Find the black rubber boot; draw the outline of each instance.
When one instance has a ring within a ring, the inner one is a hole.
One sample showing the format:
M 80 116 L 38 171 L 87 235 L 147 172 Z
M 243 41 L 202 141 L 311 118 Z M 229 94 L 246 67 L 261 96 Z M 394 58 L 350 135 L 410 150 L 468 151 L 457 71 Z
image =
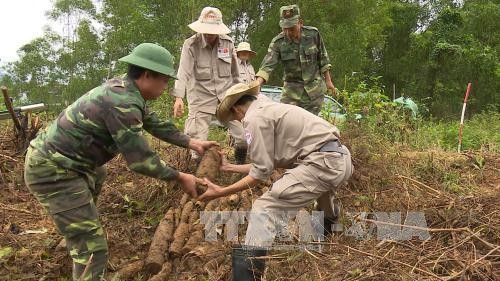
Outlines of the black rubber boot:
M 334 207 L 335 215 L 336 216 L 332 218 L 326 217 L 324 217 L 324 230 L 325 228 L 324 235 L 326 236 L 331 235 L 335 232 L 341 232 L 343 229 L 341 224 L 340 223 L 340 204 L 336 204 Z
M 237 247 L 233 247 L 232 252 L 232 281 L 260 281 L 265 267 L 265 261 L 262 259 L 255 259 L 263 256 L 267 255 L 267 251 L 263 249 L 256 249 Z
M 247 148 L 245 147 L 237 147 L 234 149 L 235 163 L 239 165 L 245 164 L 246 160 L 247 152 Z
M 333 206 L 334 217 L 324 217 L 324 235 L 326 236 L 331 235 L 335 232 L 343 231 L 342 230 L 342 226 L 340 225 L 341 205 L 340 201 L 336 200 Z M 316 201 L 314 208 L 317 211 L 322 211 Z
M 335 230 L 338 223 L 338 218 L 329 218 L 325 217 L 324 220 L 324 235 L 327 236 L 332 235 Z

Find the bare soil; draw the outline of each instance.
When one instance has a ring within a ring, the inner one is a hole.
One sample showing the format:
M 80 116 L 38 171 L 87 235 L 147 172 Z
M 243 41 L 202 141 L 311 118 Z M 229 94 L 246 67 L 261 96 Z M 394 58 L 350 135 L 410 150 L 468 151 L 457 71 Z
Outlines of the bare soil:
M 403 146 L 375 143 L 361 136 L 346 136 L 346 143 L 352 152 L 356 171 L 348 185 L 338 189 L 338 197 L 342 203 L 344 231 L 327 237 L 321 244 L 320 251 L 289 250 L 269 252 L 265 280 L 500 280 L 500 210 L 498 206 L 500 195 L 500 155 L 476 151 L 468 151 L 461 154 L 439 150 L 416 151 Z M 41 206 L 23 184 L 23 157 L 13 155 L 9 135 L 1 136 L 0 158 L 0 280 L 68 280 L 71 273 L 70 255 L 59 244 L 62 238 Z M 169 208 L 182 208 L 179 204 L 183 193 L 177 186 L 135 174 L 129 170 L 120 156 L 108 163 L 108 177 L 98 202 L 101 219 L 106 231 L 110 250 L 109 279 L 120 269 L 132 263 L 139 264 L 146 258 L 156 227 Z M 224 242 L 221 235 L 217 243 L 202 243 L 189 254 L 176 258 L 167 255 L 167 260 L 173 265 L 169 280 L 231 280 L 230 243 Z M 373 223 L 373 212 L 401 212 L 403 225 L 408 212 L 424 212 L 430 239 L 382 240 L 377 237 L 377 226 Z M 152 146 L 159 151 L 165 161 L 180 170 L 195 173 L 195 167 L 189 159 L 189 151 L 152 141 Z M 236 207 L 223 198 L 217 205 L 222 210 L 236 210 L 246 204 L 242 199 Z M 221 173 L 218 184 L 228 184 L 237 180 L 239 176 Z M 271 185 L 271 181 L 250 192 L 250 200 L 254 200 Z M 364 230 L 362 237 L 354 237 L 346 231 L 357 225 Z M 147 280 L 150 276 L 142 269 L 129 280 Z M 238 231 L 244 233 L 244 225 Z M 273 179 L 279 178 L 279 172 Z

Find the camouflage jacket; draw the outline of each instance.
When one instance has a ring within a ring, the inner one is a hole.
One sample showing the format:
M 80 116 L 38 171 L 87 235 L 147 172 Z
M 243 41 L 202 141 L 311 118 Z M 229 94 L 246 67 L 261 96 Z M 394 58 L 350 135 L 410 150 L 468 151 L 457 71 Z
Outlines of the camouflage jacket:
M 145 175 L 165 180 L 171 180 L 178 176 L 178 172 L 167 166 L 151 148 L 143 135 L 143 129 L 160 139 L 173 144 L 184 147 L 188 147 L 189 137 L 180 132 L 172 123 L 160 120 L 154 112 L 150 112 L 145 101 L 131 79 L 126 77 L 112 79 L 100 86 L 91 90 L 65 109 L 49 127 L 30 143 L 33 148 L 37 149 L 48 158 L 64 168 L 85 174 L 94 172 L 95 168 L 103 165 L 119 153 L 123 155 L 132 170 Z
M 284 72 L 283 78 L 284 84 L 283 98 L 287 98 L 297 102 L 304 99 L 310 100 L 323 99 L 323 96 L 327 89 L 323 77 L 323 73 L 331 67 L 330 61 L 323 41 L 318 30 L 316 28 L 308 26 L 303 26 L 301 32 L 301 37 L 299 42 L 289 40 L 283 32 L 273 38 L 269 46 L 267 55 L 263 59 L 260 69 L 256 76 L 264 78 L 267 82 L 271 73 L 281 61 L 283 66 Z

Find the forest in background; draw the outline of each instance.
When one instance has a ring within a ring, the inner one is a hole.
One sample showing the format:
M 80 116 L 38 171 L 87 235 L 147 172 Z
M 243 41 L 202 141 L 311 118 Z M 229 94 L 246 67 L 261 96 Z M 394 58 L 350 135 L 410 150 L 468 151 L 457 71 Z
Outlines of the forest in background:
M 500 65 L 499 60 L 500 20 L 500 3 L 496 0 L 316 0 L 298 1 L 306 25 L 317 26 L 323 37 L 333 66 L 332 72 L 336 88 L 348 92 L 355 91 L 362 82 L 364 87 L 381 89 L 388 98 L 404 96 L 413 98 L 422 107 L 421 113 L 440 119 L 458 118 L 467 82 L 473 83 L 467 115 L 483 111 L 498 112 L 500 101 Z M 58 105 L 52 108 L 56 111 L 71 102 L 109 77 L 125 72 L 124 65 L 119 63 L 113 68 L 116 60 L 130 52 L 135 46 L 143 42 L 155 42 L 169 49 L 178 60 L 183 41 L 194 33 L 186 26 L 197 19 L 203 6 L 215 6 L 221 9 L 224 21 L 231 29 L 236 44 L 248 40 L 257 54 L 252 63 L 258 68 L 272 38 L 279 33 L 279 7 L 292 2 L 281 0 L 229 0 L 207 1 L 194 0 L 184 1 L 158 0 L 56 0 L 47 17 L 64 25 L 64 35 L 47 28 L 43 37 L 35 38 L 18 50 L 19 60 L 2 66 L 4 74 L 0 83 L 7 86 L 17 102 L 42 102 Z M 282 86 L 281 73 L 278 69 L 268 83 Z

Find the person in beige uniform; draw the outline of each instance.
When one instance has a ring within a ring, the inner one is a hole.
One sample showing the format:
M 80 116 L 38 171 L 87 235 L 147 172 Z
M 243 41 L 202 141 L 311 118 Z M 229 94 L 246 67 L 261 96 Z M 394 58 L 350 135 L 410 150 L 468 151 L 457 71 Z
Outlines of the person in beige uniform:
M 256 53 L 252 50 L 250 44 L 247 42 L 240 42 L 238 45 L 236 50 L 237 54 L 239 67 L 240 77 L 243 81 L 243 82 L 248 84 L 256 79 L 255 76 L 255 71 L 250 61 L 254 57 Z
M 227 35 L 231 30 L 222 22 L 222 15 L 219 9 L 212 7 L 205 7 L 202 11 L 198 20 L 188 26 L 197 33 L 185 40 L 182 48 L 178 73 L 178 78 L 175 82 L 173 94 L 176 98 L 174 106 L 174 117 L 182 116 L 184 109 L 183 97 L 187 94 L 188 110 L 188 115 L 185 125 L 185 133 L 191 137 L 202 140 L 208 140 L 209 125 L 216 111 L 217 106 L 224 97 L 225 92 L 231 85 L 241 82 L 233 39 Z M 247 147 L 241 123 L 236 121 L 223 122 L 229 129 L 234 141 L 236 163 L 245 163 Z M 199 155 L 192 151 L 192 155 L 195 159 L 199 159 Z
M 208 190 L 197 199 L 205 201 L 229 195 L 252 187 L 268 179 L 275 168 L 287 168 L 285 174 L 273 184 L 271 190 L 265 193 L 253 203 L 246 235 L 244 247 L 233 247 L 233 278 L 237 277 L 237 280 L 260 280 L 260 273 L 264 267 L 263 261 L 248 258 L 265 255 L 265 249 L 272 245 L 276 232 L 273 214 L 281 212 L 293 212 L 305 207 L 316 199 L 318 210 L 324 211 L 326 229 L 328 226 L 327 222 L 333 223 L 339 215 L 334 203 L 334 194 L 336 189 L 350 178 L 353 169 L 349 150 L 339 142 L 339 130 L 333 125 L 304 109 L 293 105 L 277 103 L 264 99 L 256 99 L 259 92 L 258 81 L 247 84 L 238 84 L 230 88 L 217 111 L 217 117 L 220 121 L 237 120 L 241 121 L 245 130 L 251 164 L 237 165 L 223 163 L 221 170 L 230 172 L 249 173 L 243 179 L 229 186 L 222 188 L 205 179 Z M 253 265 L 255 270 L 248 270 Z

